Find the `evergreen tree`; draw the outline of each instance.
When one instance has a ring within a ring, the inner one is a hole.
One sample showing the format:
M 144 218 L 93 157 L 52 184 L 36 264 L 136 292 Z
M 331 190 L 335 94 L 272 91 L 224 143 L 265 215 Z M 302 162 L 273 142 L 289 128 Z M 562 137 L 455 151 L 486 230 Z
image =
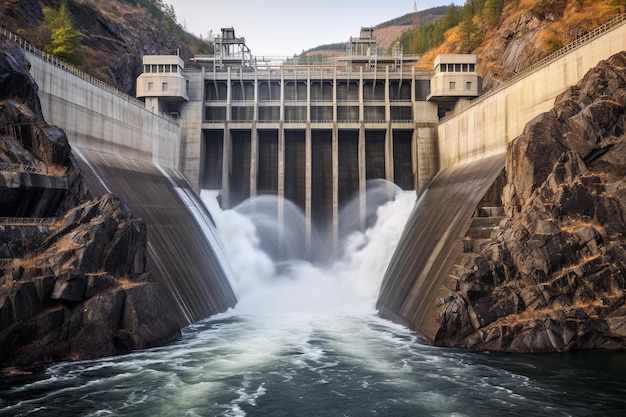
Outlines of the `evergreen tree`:
M 50 39 L 48 43 L 44 48 L 45 51 L 67 62 L 76 63 L 80 61 L 79 45 L 81 34 L 75 29 L 71 15 L 64 1 L 57 10 L 50 8 L 43 8 L 44 18 L 44 24 L 50 32 Z
M 613 5 L 616 10 L 617 14 L 621 14 L 626 12 L 626 0 L 613 0 L 609 3 L 612 7 Z
M 462 40 L 462 53 L 470 53 L 480 45 L 481 39 L 482 41 L 480 31 L 477 25 L 470 19 L 462 21 L 459 27 L 460 36 Z

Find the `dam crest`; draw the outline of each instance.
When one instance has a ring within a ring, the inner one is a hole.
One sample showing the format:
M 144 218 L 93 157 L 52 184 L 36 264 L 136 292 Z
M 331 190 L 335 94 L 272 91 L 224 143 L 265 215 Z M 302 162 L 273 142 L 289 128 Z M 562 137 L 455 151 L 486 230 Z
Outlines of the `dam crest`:
M 189 323 L 227 309 L 237 302 L 229 282 L 229 271 L 218 244 L 211 240 L 213 224 L 196 194 L 203 188 L 220 191 L 223 208 L 231 208 L 248 198 L 268 193 L 291 200 L 304 212 L 308 237 L 318 228 L 338 239 L 340 210 L 354 194 L 362 197 L 360 204 L 364 213 L 366 181 L 380 177 L 421 195 L 382 284 L 378 307 L 382 315 L 403 323 L 429 336 L 429 323 L 420 321 L 444 281 L 476 209 L 500 174 L 507 145 L 520 134 L 528 121 L 550 108 L 556 96 L 575 83 L 598 62 L 626 49 L 626 29 L 622 16 L 580 39 L 484 97 L 480 97 L 480 78 L 475 72 L 476 57 L 461 55 L 440 56 L 433 71 L 417 71 L 411 66 L 415 57 L 371 55 L 376 38 L 366 29 L 349 43 L 347 56 L 330 67 L 297 62 L 270 63 L 254 66 L 250 56 L 236 52 L 241 40 L 230 30 L 223 31 L 216 57 L 199 57 L 187 66 L 176 56 L 144 57 L 144 73 L 138 78 L 137 101 L 16 39 L 29 56 L 47 122 L 63 127 L 93 190 L 114 192 L 148 224 L 149 262 L 161 286 L 170 294 L 180 323 Z M 447 227 L 420 234 L 418 229 L 442 223 Z M 280 222 L 283 208 L 277 206 L 276 217 Z

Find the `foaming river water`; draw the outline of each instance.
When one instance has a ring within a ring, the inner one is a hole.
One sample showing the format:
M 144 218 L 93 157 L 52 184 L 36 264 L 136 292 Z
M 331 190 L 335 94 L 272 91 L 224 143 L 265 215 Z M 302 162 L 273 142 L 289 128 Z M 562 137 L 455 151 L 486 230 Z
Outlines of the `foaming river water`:
M 0 416 L 319 416 L 619 416 L 626 411 L 626 355 L 615 353 L 588 352 L 542 355 L 489 354 L 434 347 L 424 344 L 416 333 L 379 318 L 373 308 L 384 270 L 414 203 L 409 194 L 397 193 L 394 201 L 378 209 L 378 219 L 366 233 L 355 233 L 346 239 L 342 255 L 321 267 L 302 261 L 277 261 L 264 252 L 253 221 L 235 211 L 220 211 L 210 197 L 206 197 L 233 267 L 239 303 L 235 309 L 185 328 L 180 341 L 166 346 L 100 360 L 62 363 L 49 366 L 31 375 L 0 380 Z

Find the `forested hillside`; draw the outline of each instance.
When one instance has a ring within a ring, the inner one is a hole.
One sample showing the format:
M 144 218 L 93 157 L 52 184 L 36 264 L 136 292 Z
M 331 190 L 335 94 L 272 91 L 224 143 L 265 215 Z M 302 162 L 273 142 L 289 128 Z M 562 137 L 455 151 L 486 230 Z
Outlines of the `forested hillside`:
M 435 56 L 444 53 L 476 53 L 479 58 L 478 72 L 485 78 L 485 87 L 489 88 L 508 78 L 571 42 L 578 37 L 624 12 L 626 5 L 626 0 L 467 0 L 463 7 L 449 6 L 443 18 L 405 32 L 398 40 L 403 44 L 405 52 L 424 54 L 419 66 L 431 69 Z
M 135 91 L 135 81 L 141 70 L 141 57 L 145 54 L 179 54 L 185 59 L 199 52 L 207 52 L 212 49 L 209 44 L 185 32 L 176 21 L 174 8 L 159 0 L 0 0 L 0 24 L 40 48 L 117 87 L 132 96 Z

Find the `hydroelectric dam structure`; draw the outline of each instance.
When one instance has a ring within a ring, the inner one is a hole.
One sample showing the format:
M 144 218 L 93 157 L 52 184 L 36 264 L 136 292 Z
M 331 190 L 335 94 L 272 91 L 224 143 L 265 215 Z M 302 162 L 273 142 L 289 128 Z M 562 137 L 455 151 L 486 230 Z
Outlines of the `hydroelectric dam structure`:
M 364 208 L 367 180 L 383 178 L 420 196 L 384 278 L 377 306 L 382 316 L 404 324 L 433 341 L 433 308 L 437 298 L 449 283 L 451 268 L 465 249 L 463 241 L 476 213 L 498 218 L 497 198 L 507 145 L 519 135 L 527 122 L 551 107 L 554 99 L 603 59 L 626 49 L 626 26 L 621 16 L 577 40 L 488 94 L 480 96 L 480 83 L 474 55 L 440 55 L 431 71 L 415 70 L 416 57 L 406 56 L 397 47 L 391 55 L 379 54 L 372 28 L 365 28 L 346 44 L 346 55 L 327 62 L 305 62 L 291 59 L 278 62 L 253 57 L 242 39 L 229 27 L 215 41 L 215 54 L 196 57 L 186 64 L 176 55 L 146 56 L 137 87 L 139 101 L 59 61 L 5 31 L 4 35 L 18 41 L 30 59 L 46 120 L 65 130 L 78 162 L 94 191 L 115 193 L 148 224 L 149 263 L 181 324 L 191 323 L 236 305 L 228 264 L 208 214 L 196 194 L 201 189 L 218 190 L 223 208 L 231 208 L 249 197 L 271 194 L 291 200 L 305 212 L 307 234 L 318 228 L 328 232 L 337 240 L 340 208 L 355 194 Z M 282 208 L 279 204 L 276 216 L 280 221 Z

